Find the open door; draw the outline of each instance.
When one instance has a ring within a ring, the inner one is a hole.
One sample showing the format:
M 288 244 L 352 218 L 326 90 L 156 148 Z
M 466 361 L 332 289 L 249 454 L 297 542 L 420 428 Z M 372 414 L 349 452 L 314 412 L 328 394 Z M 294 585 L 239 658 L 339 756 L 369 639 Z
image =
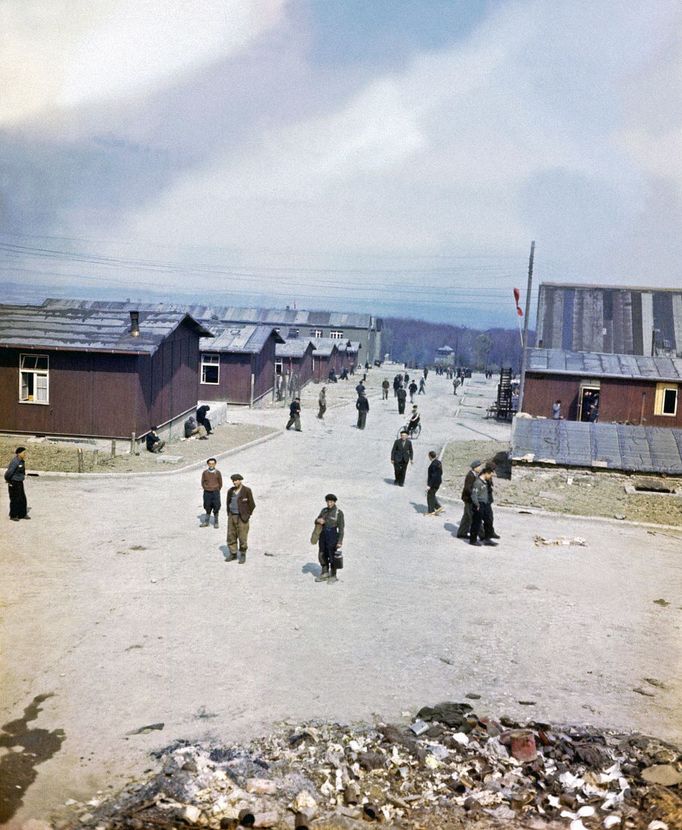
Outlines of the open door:
M 599 413 L 600 386 L 591 385 L 581 385 L 578 404 L 578 420 L 585 422 L 597 422 Z

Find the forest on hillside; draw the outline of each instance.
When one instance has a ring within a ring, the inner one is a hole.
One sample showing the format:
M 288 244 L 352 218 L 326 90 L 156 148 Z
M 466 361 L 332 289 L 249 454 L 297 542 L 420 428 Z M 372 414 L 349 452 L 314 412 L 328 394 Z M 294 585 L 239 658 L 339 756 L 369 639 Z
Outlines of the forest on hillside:
M 395 361 L 419 366 L 433 364 L 437 348 L 447 345 L 454 350 L 456 365 L 469 367 L 477 370 L 490 369 L 495 371 L 504 366 L 519 372 L 521 359 L 521 341 L 518 329 L 494 328 L 483 330 L 413 319 L 393 318 L 383 318 L 382 351 Z

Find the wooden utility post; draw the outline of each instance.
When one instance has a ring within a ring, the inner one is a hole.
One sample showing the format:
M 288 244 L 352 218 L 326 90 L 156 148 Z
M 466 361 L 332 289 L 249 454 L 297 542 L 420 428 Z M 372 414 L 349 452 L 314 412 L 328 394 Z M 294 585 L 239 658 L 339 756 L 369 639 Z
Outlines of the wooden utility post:
M 529 259 L 528 276 L 524 320 L 522 343 L 521 370 L 518 411 L 523 412 L 523 407 L 525 387 L 525 379 L 527 360 L 528 336 L 529 316 L 531 300 L 533 269 L 534 259 L 535 241 L 532 240 Z

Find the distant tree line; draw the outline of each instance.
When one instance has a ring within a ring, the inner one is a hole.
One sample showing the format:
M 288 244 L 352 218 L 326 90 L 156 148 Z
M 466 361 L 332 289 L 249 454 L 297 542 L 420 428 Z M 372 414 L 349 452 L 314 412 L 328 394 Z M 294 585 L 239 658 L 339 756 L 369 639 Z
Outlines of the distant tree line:
M 413 319 L 393 318 L 383 318 L 382 351 L 389 354 L 394 361 L 416 366 L 433 365 L 438 347 L 448 346 L 454 350 L 456 365 L 469 367 L 476 370 L 490 369 L 495 371 L 502 367 L 511 367 L 515 372 L 520 370 L 521 354 L 520 337 L 518 329 L 491 328 L 484 331 L 475 329 Z M 534 343 L 532 337 L 528 341 Z

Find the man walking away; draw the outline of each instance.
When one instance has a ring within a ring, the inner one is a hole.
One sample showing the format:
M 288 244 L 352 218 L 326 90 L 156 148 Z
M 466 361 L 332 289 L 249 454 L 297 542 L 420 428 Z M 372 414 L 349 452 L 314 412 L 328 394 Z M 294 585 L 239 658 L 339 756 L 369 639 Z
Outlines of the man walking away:
M 246 554 L 248 546 L 248 536 L 250 524 L 250 518 L 255 508 L 255 503 L 251 489 L 243 485 L 243 476 L 239 474 L 234 474 L 230 477 L 234 485 L 228 490 L 226 499 L 228 514 L 227 544 L 229 551 L 226 561 L 232 561 L 239 552 L 238 564 L 244 564 L 246 560 Z
M 425 394 L 425 378 L 421 378 L 419 384 L 419 394 Z
M 412 380 L 409 385 L 410 402 L 414 404 L 414 397 L 418 390 L 418 386 L 414 380 Z
M 437 499 L 436 494 L 442 482 L 442 465 L 437 457 L 437 453 L 433 450 L 428 453 L 430 461 L 427 474 L 427 511 L 426 516 L 434 516 L 442 512 L 444 508 L 440 504 Z
M 212 428 L 210 420 L 207 418 L 206 414 L 210 409 L 210 405 L 203 405 L 197 409 L 197 421 L 199 425 L 204 427 L 206 431 L 207 436 L 212 434 Z
M 469 535 L 469 544 L 479 546 L 478 536 L 482 524 L 484 529 L 483 540 L 482 544 L 489 546 L 494 546 L 498 545 L 493 539 L 492 517 L 487 484 L 493 474 L 493 470 L 487 465 L 476 478 L 472 486 L 471 493 L 472 515 L 471 527 Z
M 22 446 L 16 448 L 14 456 L 10 462 L 4 474 L 4 478 L 8 485 L 9 499 L 9 518 L 13 521 L 19 521 L 22 519 L 30 519 L 31 517 L 27 515 L 27 501 L 24 488 L 25 470 L 26 448 Z
M 317 415 L 318 419 L 323 419 L 326 411 L 327 406 L 326 399 L 326 386 L 322 386 L 318 398 L 318 413 Z
M 152 427 L 146 438 L 146 447 L 149 452 L 156 453 L 162 452 L 165 445 L 165 441 L 161 440 L 157 433 L 156 427 Z
M 402 385 L 397 388 L 396 394 L 398 403 L 398 413 L 402 415 L 405 413 L 405 409 L 407 394 L 405 389 Z
M 384 379 L 382 383 L 382 400 L 387 400 L 389 392 L 390 386 L 388 379 Z
M 404 484 L 406 471 L 409 463 L 413 463 L 413 450 L 412 443 L 408 437 L 407 431 L 403 429 L 400 434 L 400 438 L 395 440 L 391 452 L 391 461 L 394 467 L 395 477 L 394 484 L 402 487 Z
M 472 517 L 471 496 L 471 491 L 478 474 L 483 469 L 483 463 L 479 460 L 475 460 L 470 463 L 470 468 L 465 477 L 461 498 L 464 504 L 464 510 L 463 515 L 460 521 L 457 533 L 457 538 L 464 538 L 468 537 L 471 526 Z
M 286 430 L 290 429 L 292 425 L 295 427 L 295 431 L 301 431 L 300 413 L 301 411 L 300 398 L 296 397 L 290 405 L 290 416 L 286 426 Z
M 200 526 L 205 527 L 209 526 L 211 513 L 214 513 L 214 528 L 219 528 L 219 519 L 218 517 L 221 506 L 221 499 L 220 492 L 223 485 L 222 476 L 220 472 L 216 467 L 216 458 L 209 458 L 207 461 L 207 469 L 202 472 L 201 480 L 201 484 L 203 491 L 203 503 L 205 514 Z
M 367 414 L 369 410 L 369 402 L 364 393 L 360 393 L 356 402 L 356 408 L 358 411 L 357 428 L 363 430 L 365 429 Z

